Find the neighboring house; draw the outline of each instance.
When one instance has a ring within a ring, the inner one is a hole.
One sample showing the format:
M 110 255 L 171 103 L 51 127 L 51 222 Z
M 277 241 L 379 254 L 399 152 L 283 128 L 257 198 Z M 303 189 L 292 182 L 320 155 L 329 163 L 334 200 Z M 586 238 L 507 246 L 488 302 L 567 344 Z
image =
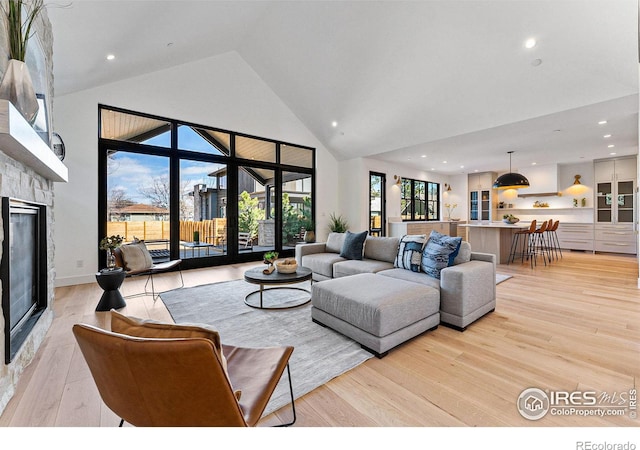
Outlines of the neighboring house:
M 142 204 L 135 204 L 117 209 L 111 209 L 109 213 L 110 221 L 169 221 L 169 211 L 167 208 L 157 207 L 152 205 Z

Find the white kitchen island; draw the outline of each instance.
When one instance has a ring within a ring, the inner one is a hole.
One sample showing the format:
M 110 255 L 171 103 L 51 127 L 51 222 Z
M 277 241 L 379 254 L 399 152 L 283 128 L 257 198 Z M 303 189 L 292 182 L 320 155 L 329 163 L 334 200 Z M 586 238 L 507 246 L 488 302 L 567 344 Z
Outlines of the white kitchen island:
M 488 253 L 496 255 L 496 264 L 506 264 L 509 258 L 512 240 L 514 232 L 522 229 L 529 228 L 529 224 L 515 223 L 517 224 L 509 224 L 502 222 L 486 222 L 484 223 L 460 224 L 459 227 L 464 227 L 468 229 L 468 238 L 472 251 L 484 253 Z

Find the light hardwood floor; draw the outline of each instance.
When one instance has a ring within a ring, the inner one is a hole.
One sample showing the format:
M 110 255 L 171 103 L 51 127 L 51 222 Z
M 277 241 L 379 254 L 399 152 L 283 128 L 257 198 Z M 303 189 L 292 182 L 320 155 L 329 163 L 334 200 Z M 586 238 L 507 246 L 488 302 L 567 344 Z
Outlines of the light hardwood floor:
M 514 276 L 497 286 L 497 309 L 462 332 L 441 326 L 393 350 L 383 359 L 374 358 L 296 401 L 299 427 L 413 427 L 466 426 L 623 427 L 640 425 L 640 421 L 629 416 L 584 417 L 547 415 L 539 421 L 529 421 L 520 416 L 516 407 L 517 396 L 526 388 L 533 387 L 551 391 L 593 391 L 619 395 L 634 387 L 640 373 L 640 292 L 637 287 L 638 263 L 635 257 L 565 251 L 564 257 L 546 267 L 540 264 L 532 270 L 527 264 L 499 265 L 497 272 Z M 93 312 L 102 291 L 95 283 L 56 289 L 54 322 L 36 358 L 23 374 L 16 393 L 0 418 L 0 426 L 77 427 L 116 427 L 119 419 L 102 404 L 87 368 L 71 333 L 72 324 L 81 322 L 108 327 L 107 313 Z M 185 285 L 190 286 L 241 278 L 244 271 L 256 263 L 184 271 Z M 128 299 L 124 314 L 170 321 L 170 316 L 161 301 L 154 302 L 149 296 Z M 288 419 L 290 411 L 286 408 L 262 420 L 262 426 Z M 142 280 L 127 280 L 122 288 L 125 295 L 140 291 Z M 176 282 L 174 273 L 161 277 L 167 288 Z

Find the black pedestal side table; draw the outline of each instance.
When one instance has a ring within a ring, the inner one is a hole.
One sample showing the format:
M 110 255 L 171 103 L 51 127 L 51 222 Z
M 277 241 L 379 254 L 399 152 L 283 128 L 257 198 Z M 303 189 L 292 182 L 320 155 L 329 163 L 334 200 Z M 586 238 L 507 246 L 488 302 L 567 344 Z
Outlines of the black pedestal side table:
M 118 268 L 111 270 L 103 270 L 95 274 L 97 282 L 104 291 L 98 304 L 95 311 L 109 311 L 112 309 L 119 309 L 125 307 L 126 305 L 125 301 L 119 290 L 125 278 L 126 274 L 122 268 Z

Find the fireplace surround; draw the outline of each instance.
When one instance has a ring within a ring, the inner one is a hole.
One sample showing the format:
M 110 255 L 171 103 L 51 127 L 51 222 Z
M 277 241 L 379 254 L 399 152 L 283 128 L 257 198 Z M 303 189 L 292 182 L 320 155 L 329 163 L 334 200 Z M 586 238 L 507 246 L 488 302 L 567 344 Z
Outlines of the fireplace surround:
M 0 279 L 2 283 L 2 310 L 4 321 L 4 344 L 5 364 L 9 364 L 26 340 L 45 310 L 48 304 L 47 265 L 47 248 L 45 238 L 47 236 L 46 205 L 3 197 L 1 203 L 3 229 L 2 254 L 0 261 Z

